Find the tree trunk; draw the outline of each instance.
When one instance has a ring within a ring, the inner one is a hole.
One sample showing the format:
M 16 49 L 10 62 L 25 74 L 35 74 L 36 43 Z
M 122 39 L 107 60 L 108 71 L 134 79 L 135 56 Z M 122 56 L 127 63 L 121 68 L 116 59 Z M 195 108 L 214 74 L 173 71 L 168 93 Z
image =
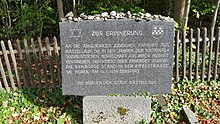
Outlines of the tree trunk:
M 182 22 L 184 14 L 185 6 L 185 1 L 187 0 L 174 0 L 174 20 L 180 23 L 181 22 Z
M 191 0 L 186 0 L 184 14 L 184 18 L 183 22 L 184 20 L 183 27 L 183 28 L 187 27 L 188 19 L 189 12 L 190 8 Z
M 74 17 L 77 17 L 76 5 L 76 1 L 74 0 L 73 1 L 73 9 Z
M 63 4 L 62 0 L 57 0 L 57 4 L 58 12 L 59 19 L 63 18 L 64 17 Z
M 217 16 L 220 2 L 220 0 L 216 0 L 216 6 L 213 16 L 212 22 L 211 25 L 211 29 L 213 27 L 214 29 L 216 22 Z
M 9 8 L 9 4 L 8 6 L 7 0 L 5 0 L 5 5 L 7 13 L 7 19 L 9 19 L 5 22 L 7 22 L 7 28 L 10 28 L 11 26 L 11 18 Z

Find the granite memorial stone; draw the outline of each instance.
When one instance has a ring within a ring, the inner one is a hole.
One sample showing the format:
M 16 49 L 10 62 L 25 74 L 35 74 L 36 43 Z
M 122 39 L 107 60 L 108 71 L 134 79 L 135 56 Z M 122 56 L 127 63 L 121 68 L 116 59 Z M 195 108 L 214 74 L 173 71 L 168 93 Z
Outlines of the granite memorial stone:
M 128 94 L 136 92 L 150 92 L 153 94 L 171 93 L 171 89 L 173 54 L 174 21 L 153 20 L 149 21 L 144 20 L 140 21 L 136 21 L 133 19 L 126 19 L 124 20 L 105 20 L 107 21 L 99 20 L 86 20 L 78 22 L 60 22 L 61 51 L 62 69 L 62 88 L 63 95 L 103 95 L 113 93 Z

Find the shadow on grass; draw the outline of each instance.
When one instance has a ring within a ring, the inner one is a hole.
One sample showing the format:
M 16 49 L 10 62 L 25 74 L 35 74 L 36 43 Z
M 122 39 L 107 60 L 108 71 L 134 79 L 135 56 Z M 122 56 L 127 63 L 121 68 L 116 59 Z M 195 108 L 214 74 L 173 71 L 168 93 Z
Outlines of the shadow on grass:
M 62 90 L 59 88 L 51 89 L 46 88 L 42 89 L 19 89 L 19 92 L 32 104 L 34 105 L 32 106 L 38 108 L 39 112 L 40 112 L 42 117 L 48 116 L 48 122 L 57 123 L 61 122 L 62 123 L 66 123 L 70 122 L 74 124 L 78 124 L 76 123 L 82 124 L 82 96 L 63 96 L 62 94 Z

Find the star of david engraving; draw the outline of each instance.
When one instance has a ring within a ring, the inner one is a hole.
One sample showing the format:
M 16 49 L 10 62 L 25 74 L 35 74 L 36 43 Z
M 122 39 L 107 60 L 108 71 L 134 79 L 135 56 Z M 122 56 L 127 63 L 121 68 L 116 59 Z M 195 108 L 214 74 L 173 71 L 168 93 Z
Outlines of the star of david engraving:
M 78 38 L 83 36 L 81 36 L 82 30 L 83 29 L 79 29 L 75 27 L 73 28 L 75 29 L 70 29 L 70 34 L 71 32 L 70 37 L 74 37 L 76 40 L 80 39 Z

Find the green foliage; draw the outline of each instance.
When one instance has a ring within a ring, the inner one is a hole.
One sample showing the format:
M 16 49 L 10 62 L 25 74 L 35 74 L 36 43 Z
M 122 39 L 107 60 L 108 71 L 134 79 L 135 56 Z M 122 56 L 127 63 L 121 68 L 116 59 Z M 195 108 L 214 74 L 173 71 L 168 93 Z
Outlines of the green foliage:
M 200 1 L 196 0 L 192 0 L 192 4 L 191 8 L 193 13 L 195 13 L 196 18 L 200 18 L 201 16 L 204 17 L 208 15 L 213 13 L 214 11 L 215 6 L 215 2 L 212 0 L 198 0 Z
M 23 38 L 38 37 L 44 35 L 48 36 L 49 35 L 57 34 L 58 22 L 58 20 L 56 12 L 52 7 L 53 6 L 50 0 L 33 2 L 33 3 L 26 0 L 22 1 L 15 0 L 11 0 L 9 1 L 2 1 L 1 0 L 0 5 L 3 6 L 0 10 L 0 17 L 4 18 L 0 21 L 0 22 L 3 26 L 0 29 L 0 39 L 4 39 Z M 11 23 L 11 25 L 8 24 Z M 5 6 L 7 5 L 8 7 Z
M 206 120 L 207 123 L 214 122 L 220 123 L 220 120 L 218 120 L 218 114 L 215 114 L 220 112 L 218 108 L 219 106 L 217 105 L 219 100 L 220 100 L 220 91 L 219 93 L 220 88 L 218 85 L 219 82 L 214 81 L 208 82 L 210 83 L 206 82 L 203 83 L 199 81 L 192 82 L 187 80 L 177 82 L 173 83 L 172 92 L 172 94 L 165 94 L 164 96 L 166 100 L 168 107 L 168 109 L 164 110 L 162 104 L 161 106 L 155 97 L 154 95 L 152 98 L 152 111 L 153 109 L 152 116 L 154 119 L 153 118 L 152 122 L 157 123 L 178 123 L 180 120 L 180 111 L 183 106 L 187 107 L 194 111 L 197 117 L 197 118 Z
M 0 123 L 34 123 L 61 123 L 59 124 L 68 123 L 74 123 L 72 124 L 82 123 L 82 97 L 72 96 L 62 96 L 61 89 L 54 89 L 53 91 L 48 89 L 37 90 L 29 89 L 19 89 L 19 90 L 8 93 L 5 91 L 1 92 L 0 97 Z M 220 113 L 219 107 L 220 93 L 220 89 L 219 82 L 214 81 L 208 82 L 202 82 L 198 81 L 192 82 L 187 80 L 183 80 L 178 82 L 174 82 L 172 88 L 172 94 L 165 94 L 164 96 L 167 103 L 168 109 L 164 109 L 164 106 L 160 104 L 156 98 L 157 95 L 150 96 L 150 93 L 135 93 L 130 96 L 136 96 L 151 97 L 151 110 L 152 108 L 151 119 L 152 117 L 151 123 L 166 123 L 175 124 L 180 122 L 180 111 L 183 106 L 190 108 L 196 114 L 197 118 L 208 121 L 207 123 L 213 122 L 220 123 L 218 119 L 218 113 Z M 142 120 L 137 124 L 146 124 L 146 120 Z M 120 95 L 109 95 L 112 96 L 122 96 Z
M 96 1 L 84 1 L 83 5 L 81 5 L 81 4 L 77 6 L 78 10 L 79 13 L 94 14 L 99 14 L 103 12 L 109 12 L 115 10 L 113 11 L 122 12 L 131 11 L 133 13 L 143 12 L 144 11 L 143 7 L 139 6 L 139 5 L 141 2 L 141 0 L 140 0 L 133 1 L 132 5 L 129 1 L 128 3 L 126 0 L 98 0 Z
M 174 15 L 172 13 L 172 7 L 173 5 L 172 0 L 146 0 L 146 3 L 144 5 L 144 9 L 148 12 L 152 14 L 154 14 L 166 16 L 170 16 Z
M 211 20 L 212 22 L 212 17 L 215 7 L 215 1 L 213 0 L 192 0 L 191 5 L 190 13 L 189 17 L 189 21 L 190 27 L 201 27 L 201 26 L 205 27 L 209 27 Z
M 133 13 L 146 12 L 144 11 L 149 12 L 153 14 L 158 14 L 166 16 L 171 16 L 172 14 L 172 0 L 136 0 L 131 2 L 127 0 L 90 0 L 86 1 L 83 1 L 83 4 L 78 4 L 77 7 L 78 13 L 95 14 L 99 14 L 103 12 L 109 12 L 115 10 L 113 11 L 120 12 L 125 12 L 130 11 Z M 65 12 L 67 12 L 70 10 L 72 10 L 71 5 L 73 4 L 69 1 L 67 0 L 63 2 L 66 9 Z
M 0 123 L 28 123 L 32 122 L 41 123 L 58 123 L 63 124 L 64 122 L 67 123 L 71 123 L 76 124 L 78 120 L 78 122 L 82 122 L 81 113 L 82 115 L 82 97 L 66 96 L 62 96 L 61 90 L 60 89 L 56 89 L 52 91 L 48 89 L 39 90 L 27 89 L 21 89 L 14 92 L 6 93 L 5 91 L 1 92 L 0 97 Z
M 128 96 L 134 96 L 151 97 L 151 111 L 152 109 L 151 116 L 151 123 L 162 124 L 173 124 L 180 123 L 182 122 L 180 114 L 181 114 L 181 108 L 183 107 L 187 107 L 191 109 L 196 115 L 196 116 L 199 120 L 201 119 L 206 122 L 209 123 L 213 122 L 220 123 L 220 121 L 218 118 L 218 113 L 220 113 L 219 107 L 220 94 L 220 90 L 219 81 L 203 82 L 199 81 L 195 81 L 193 82 L 185 79 L 178 82 L 174 82 L 172 86 L 172 94 L 165 94 L 163 95 L 166 101 L 168 108 L 169 109 L 165 109 L 163 105 L 161 105 L 157 99 L 157 95 L 151 95 L 148 93 L 135 93 Z M 148 123 L 144 120 L 141 121 L 136 123 L 139 124 L 146 124 Z M 123 95 L 116 94 L 112 94 L 108 96 L 121 96 Z
M 59 32 L 58 28 L 58 24 L 57 9 L 56 1 L 48 0 L 39 0 L 35 1 L 25 0 L 0 0 L 0 19 L 1 17 L 0 23 L 1 27 L 0 28 L 0 39 L 4 40 L 9 39 L 21 38 L 26 38 L 43 36 L 57 36 Z M 173 0 L 132 0 L 134 1 L 123 0 L 76 0 L 76 5 L 78 16 L 80 13 L 91 14 L 99 14 L 103 12 L 109 12 L 113 10 L 117 12 L 124 12 L 131 11 L 132 13 L 147 12 L 154 14 L 168 16 L 173 17 Z M 198 27 L 208 27 L 211 21 L 215 6 L 215 0 L 192 0 L 191 5 L 189 16 L 189 27 L 197 28 Z M 72 0 L 63 0 L 65 13 L 66 13 L 72 10 Z M 220 26 L 219 22 L 220 18 L 218 16 L 216 25 Z M 175 27 L 180 28 L 181 24 L 177 25 L 176 23 Z
M 44 31 L 50 34 L 51 34 L 50 31 L 53 31 L 49 25 L 54 25 L 56 24 L 56 20 L 52 18 L 50 18 L 57 14 L 55 12 L 51 7 L 45 5 L 41 6 L 30 6 L 26 4 L 25 4 L 21 6 L 22 15 L 19 14 L 19 13 L 16 15 L 17 19 L 16 17 L 17 23 L 16 21 L 15 29 L 20 31 L 20 34 L 18 35 L 22 35 L 28 37 L 28 38 L 33 37 L 40 36 L 42 35 L 42 31 Z

